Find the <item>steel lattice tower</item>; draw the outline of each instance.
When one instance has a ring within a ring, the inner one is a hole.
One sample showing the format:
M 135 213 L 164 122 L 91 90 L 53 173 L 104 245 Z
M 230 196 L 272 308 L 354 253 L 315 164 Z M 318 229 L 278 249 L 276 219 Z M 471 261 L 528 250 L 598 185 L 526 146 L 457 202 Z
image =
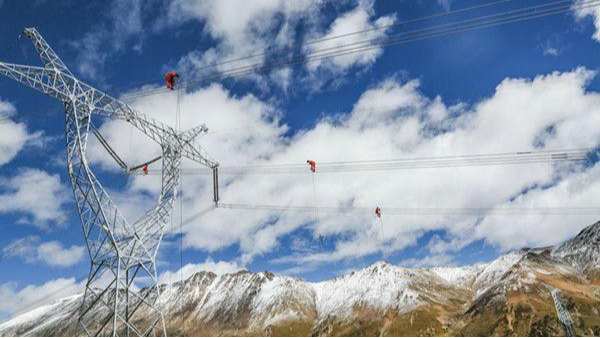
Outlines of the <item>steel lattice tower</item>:
M 159 122 L 133 109 L 126 104 L 78 80 L 64 64 L 34 27 L 22 31 L 33 43 L 44 65 L 40 67 L 14 64 L 0 62 L 0 74 L 5 76 L 61 101 L 65 105 L 66 119 L 66 143 L 67 165 L 72 188 L 91 262 L 90 272 L 86 285 L 79 321 L 85 335 L 133 335 L 137 336 L 166 335 L 163 314 L 154 306 L 158 295 L 156 257 L 163 235 L 165 227 L 170 220 L 180 174 L 182 156 L 213 170 L 214 192 L 214 202 L 218 203 L 217 172 L 218 164 L 200 147 L 194 143 L 196 136 L 207 130 L 205 125 L 180 133 L 172 127 Z M 162 187 L 157 204 L 133 223 L 129 223 L 119 211 L 88 165 L 86 150 L 93 116 L 123 120 L 131 124 L 162 147 Z M 142 281 L 142 285 L 136 285 L 133 281 Z

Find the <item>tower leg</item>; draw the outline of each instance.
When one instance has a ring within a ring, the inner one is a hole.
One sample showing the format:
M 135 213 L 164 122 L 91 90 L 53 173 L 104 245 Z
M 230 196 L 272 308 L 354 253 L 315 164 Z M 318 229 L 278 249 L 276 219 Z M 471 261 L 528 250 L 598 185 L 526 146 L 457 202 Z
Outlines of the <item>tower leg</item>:
M 80 313 L 79 322 L 85 336 L 149 336 L 166 334 L 162 312 L 156 307 L 155 303 L 159 293 L 156 276 L 156 270 L 153 262 L 141 262 L 133 266 L 123 267 L 124 262 L 118 263 L 118 259 L 113 259 L 112 264 L 108 262 L 97 265 L 90 272 Z M 132 282 L 136 279 L 147 281 L 146 285 L 139 287 Z
M 181 156 L 178 152 L 163 148 L 164 183 L 159 203 L 134 224 L 130 224 L 122 217 L 117 208 L 89 168 L 85 159 L 85 152 L 90 123 L 90 114 L 86 107 L 67 104 L 66 108 L 67 114 L 67 160 L 70 178 L 81 221 L 84 236 L 91 262 L 91 266 L 80 314 L 79 323 L 86 336 L 114 336 L 131 335 L 135 336 L 164 335 L 166 331 L 162 314 L 155 305 L 159 292 L 158 288 L 155 257 L 163 234 L 165 223 L 172 208 Z

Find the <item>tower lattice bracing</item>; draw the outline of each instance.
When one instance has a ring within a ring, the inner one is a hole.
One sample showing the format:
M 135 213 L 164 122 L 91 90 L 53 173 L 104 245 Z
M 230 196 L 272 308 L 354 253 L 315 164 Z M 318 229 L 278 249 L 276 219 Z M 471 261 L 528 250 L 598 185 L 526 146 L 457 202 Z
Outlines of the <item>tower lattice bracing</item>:
M 80 218 L 85 242 L 88 249 L 91 264 L 80 314 L 79 323 L 85 335 L 127 335 L 142 336 L 166 334 L 163 315 L 154 305 L 158 295 L 156 257 L 163 235 L 165 227 L 170 220 L 180 174 L 182 158 L 187 158 L 213 170 L 215 185 L 214 203 L 218 201 L 216 186 L 218 163 L 194 142 L 196 136 L 207 130 L 204 125 L 181 133 L 171 127 L 144 115 L 122 102 L 78 80 L 34 28 L 28 28 L 23 32 L 33 43 L 44 65 L 40 67 L 13 64 L 0 62 L 0 74 L 48 95 L 62 102 L 66 113 L 66 144 L 67 166 L 74 197 Z M 160 145 L 162 152 L 162 187 L 157 203 L 136 221 L 131 223 L 126 220 L 87 164 L 86 150 L 94 116 L 123 120 L 129 123 Z

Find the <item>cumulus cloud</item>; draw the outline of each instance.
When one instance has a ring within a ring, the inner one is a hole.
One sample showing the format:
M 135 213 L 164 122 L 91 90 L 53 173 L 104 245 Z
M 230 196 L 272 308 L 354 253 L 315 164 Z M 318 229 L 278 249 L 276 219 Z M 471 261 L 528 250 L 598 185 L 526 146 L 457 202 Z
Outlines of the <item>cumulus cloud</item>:
M 20 289 L 18 288 L 18 284 L 14 282 L 5 283 L 0 285 L 0 313 L 9 318 L 16 316 L 43 305 L 64 297 L 71 296 L 77 293 L 83 292 L 85 286 L 84 282 L 79 283 L 73 278 L 60 278 L 51 280 L 41 285 L 28 285 Z
M 191 263 L 184 266 L 179 270 L 175 272 L 170 271 L 166 271 L 161 274 L 158 279 L 158 284 L 165 284 L 172 283 L 187 279 L 196 273 L 204 271 L 212 272 L 218 275 L 233 273 L 243 269 L 237 262 L 220 261 L 216 262 L 211 258 L 209 257 L 204 262 L 196 264 Z
M 320 51 L 328 51 L 327 54 L 338 49 L 335 48 L 344 48 L 344 45 L 351 45 L 354 47 L 364 46 L 362 42 L 379 39 L 385 37 L 386 29 L 375 29 L 378 27 L 386 27 L 394 23 L 395 20 L 393 16 L 386 16 L 373 20 L 374 14 L 374 1 L 360 1 L 355 9 L 336 18 L 325 33 L 320 35 L 314 36 L 309 40 L 323 40 L 324 42 L 307 46 L 306 50 L 308 54 L 316 53 L 318 56 Z M 383 52 L 383 48 L 375 48 L 364 52 L 349 54 L 335 57 L 330 59 L 324 59 L 308 63 L 308 69 L 314 74 L 318 70 L 322 70 L 335 74 L 341 74 L 355 66 L 364 66 L 371 65 Z M 350 34 L 358 31 L 364 31 L 365 33 L 358 35 L 352 35 Z M 338 40 L 334 37 L 347 35 L 347 37 Z
M 0 98 L 0 165 L 10 162 L 27 143 L 28 141 L 32 141 L 40 135 L 38 134 L 28 134 L 25 124 L 15 122 L 10 119 L 16 112 L 16 109 L 10 102 L 2 101 Z
M 59 175 L 46 172 L 38 169 L 27 168 L 20 170 L 14 177 L 0 179 L 0 213 L 8 213 L 21 212 L 32 216 L 34 223 L 40 223 L 50 220 L 59 216 L 62 206 L 70 195 L 67 189 L 61 182 Z
M 586 215 L 582 212 L 578 215 L 567 216 L 545 215 L 530 215 L 513 219 L 509 222 L 503 219 L 491 216 L 486 218 L 480 225 L 476 227 L 476 232 L 479 237 L 485 238 L 490 242 L 499 244 L 501 249 L 505 250 L 520 247 L 539 245 L 545 245 L 557 243 L 572 235 L 583 226 L 593 224 L 598 220 L 597 215 Z M 596 163 L 592 168 L 569 175 L 550 188 L 539 186 L 520 195 L 514 200 L 503 204 L 503 206 L 520 208 L 532 206 L 559 206 L 567 208 L 594 207 L 599 201 L 596 196 L 600 191 L 600 163 Z M 539 226 L 543 231 L 532 231 L 531 223 Z
M 338 215 L 325 212 L 309 213 L 288 213 L 279 211 L 218 209 L 187 225 L 184 231 L 184 246 L 212 252 L 234 245 L 240 246 L 239 264 L 245 265 L 256 257 L 280 250 L 282 238 L 295 235 L 299 230 L 311 231 L 315 239 L 320 233 L 335 242 L 331 251 L 294 253 L 272 260 L 279 264 L 311 264 L 356 259 L 384 251 L 389 254 L 413 246 L 423 234 L 435 230 L 446 234 L 429 245 L 428 250 L 441 257 L 481 238 L 503 250 L 528 245 L 552 244 L 573 234 L 590 222 L 585 216 L 561 217 L 523 218 L 512 216 L 429 216 L 385 215 L 386 206 L 403 207 L 477 207 L 490 208 L 516 204 L 550 207 L 578 205 L 589 198 L 587 205 L 597 205 L 595 185 L 583 188 L 586 179 L 591 181 L 595 170 L 585 166 L 543 163 L 524 166 L 504 166 L 448 168 L 384 172 L 319 173 L 314 178 L 307 169 L 306 174 L 284 175 L 221 175 L 221 194 L 223 203 L 271 205 L 381 206 L 383 210 L 384 236 L 374 215 Z M 234 96 L 218 84 L 183 96 L 181 109 L 184 128 L 190 128 L 204 122 L 213 130 L 200 139 L 200 143 L 224 166 L 294 163 L 305 163 L 307 158 L 329 162 L 359 160 L 508 152 L 537 149 L 594 148 L 600 141 L 596 131 L 600 125 L 600 96 L 586 87 L 596 73 L 581 68 L 566 72 L 557 72 L 529 79 L 513 78 L 502 81 L 491 96 L 471 105 L 446 105 L 441 97 L 428 97 L 419 90 L 419 81 L 390 78 L 365 91 L 349 113 L 321 120 L 314 127 L 289 136 L 280 121 L 281 113 L 272 103 L 264 103 L 252 95 Z M 183 178 L 184 219 L 196 214 L 210 204 L 212 189 L 208 176 L 188 175 Z M 173 92 L 135 102 L 143 111 L 166 122 L 172 121 L 176 98 Z M 160 189 L 160 177 L 149 175 L 135 178 L 122 196 L 155 193 Z M 106 136 L 117 140 L 123 132 L 109 123 L 103 127 Z M 131 154 L 146 153 L 148 142 L 134 143 Z M 122 152 L 127 150 L 128 142 L 121 141 Z M 105 156 L 94 160 L 98 163 L 109 160 Z M 183 167 L 194 168 L 194 164 L 186 162 Z M 517 235 L 510 235 L 508 229 L 513 229 Z
M 80 74 L 86 77 L 94 79 L 99 79 L 105 62 L 113 56 L 122 52 L 127 48 L 131 48 L 136 51 L 140 52 L 142 48 L 143 37 L 145 37 L 142 16 L 144 3 L 140 0 L 113 0 L 108 8 L 106 23 L 101 24 L 94 27 L 86 33 L 83 37 L 72 44 L 74 48 L 78 51 L 77 63 L 77 67 Z M 147 5 L 154 5 L 151 1 Z
M 293 41 L 294 26 L 302 18 L 313 21 L 318 17 L 318 6 L 316 1 L 304 0 L 291 2 L 282 0 L 268 1 L 255 1 L 241 2 L 232 0 L 220 1 L 192 1 L 179 0 L 171 2 L 169 9 L 169 20 L 165 21 L 170 24 L 178 24 L 190 20 L 195 20 L 205 23 L 205 34 L 217 40 L 217 45 L 205 51 L 192 51 L 180 60 L 178 68 L 187 74 L 192 74 L 199 68 L 215 63 L 219 60 L 237 59 L 244 56 L 257 54 L 271 47 L 282 47 L 290 45 Z M 261 57 L 217 68 L 221 71 L 263 61 L 265 59 Z M 236 8 L 236 15 L 231 16 L 231 8 Z
M 311 44 L 305 51 L 309 52 L 357 42 L 361 39 L 371 39 L 381 37 L 385 34 L 385 30 L 374 30 L 361 35 L 348 36 L 342 39 L 330 40 L 335 36 L 361 30 L 371 29 L 376 26 L 390 24 L 394 19 L 390 16 L 376 18 L 373 8 L 374 0 L 347 1 L 354 5 L 352 10 L 335 14 L 339 16 L 332 22 L 328 22 L 321 13 L 323 4 L 318 0 L 286 1 L 253 1 L 241 3 L 234 1 L 189 1 L 180 0 L 170 3 L 168 24 L 179 24 L 188 20 L 196 20 L 205 24 L 205 33 L 217 41 L 216 46 L 204 51 L 194 50 L 179 60 L 178 68 L 189 77 L 206 67 L 218 63 L 218 61 L 244 59 L 238 61 L 219 65 L 215 70 L 222 72 L 250 65 L 266 63 L 271 59 L 280 60 L 288 55 L 285 48 L 317 39 L 329 39 L 327 42 Z M 337 57 L 328 62 L 316 62 L 307 68 L 312 76 L 317 71 L 322 71 L 321 76 L 333 77 L 355 66 L 368 66 L 382 53 L 382 49 L 375 49 L 368 52 Z M 292 73 L 290 69 L 284 68 L 272 72 L 270 79 L 284 89 L 288 87 Z M 297 35 L 297 25 L 301 25 L 306 32 L 301 36 Z M 238 13 L 232 17 L 230 11 L 233 5 Z M 272 55 L 263 52 L 274 50 L 279 52 Z M 249 55 L 257 55 L 252 58 L 244 58 Z M 307 81 L 311 81 L 315 78 L 311 76 Z
M 450 10 L 450 7 L 453 1 L 454 0 L 437 0 L 440 5 L 446 10 Z
M 587 0 L 577 0 L 573 6 L 575 9 L 575 15 L 578 20 L 581 20 L 587 17 L 591 17 L 593 20 L 595 28 L 595 31 L 592 37 L 595 41 L 600 41 L 600 7 L 596 6 L 584 5 Z
M 557 56 L 561 53 L 560 52 L 557 48 L 549 46 L 546 46 L 546 48 L 544 48 L 543 53 L 544 56 Z
M 16 254 L 24 259 L 28 264 L 39 263 L 43 263 L 52 267 L 70 267 L 82 261 L 85 252 L 84 247 L 75 245 L 68 247 L 63 246 L 63 244 L 57 241 L 52 241 L 39 243 L 39 237 L 26 237 L 17 240 L 4 248 L 5 253 L 17 250 Z

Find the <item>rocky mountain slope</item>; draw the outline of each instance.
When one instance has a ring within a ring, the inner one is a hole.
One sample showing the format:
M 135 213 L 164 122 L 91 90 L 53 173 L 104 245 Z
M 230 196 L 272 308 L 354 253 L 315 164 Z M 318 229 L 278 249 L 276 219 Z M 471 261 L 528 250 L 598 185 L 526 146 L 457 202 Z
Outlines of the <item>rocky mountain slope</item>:
M 563 323 L 558 319 L 551 292 L 558 292 L 573 321 L 572 327 L 577 335 L 600 335 L 600 222 L 588 227 L 571 240 L 554 247 L 521 250 L 507 254 L 488 264 L 455 268 L 404 268 L 381 262 L 329 281 L 310 283 L 294 278 L 274 275 L 268 272 L 253 273 L 245 271 L 219 276 L 209 272 L 202 272 L 172 286 L 164 285 L 157 305 L 165 312 L 169 335 L 370 335 L 467 335 L 471 336 L 488 335 L 560 336 L 566 333 Z M 39 308 L 0 325 L 0 336 L 71 335 L 77 331 L 76 320 L 80 296 L 76 295 Z

